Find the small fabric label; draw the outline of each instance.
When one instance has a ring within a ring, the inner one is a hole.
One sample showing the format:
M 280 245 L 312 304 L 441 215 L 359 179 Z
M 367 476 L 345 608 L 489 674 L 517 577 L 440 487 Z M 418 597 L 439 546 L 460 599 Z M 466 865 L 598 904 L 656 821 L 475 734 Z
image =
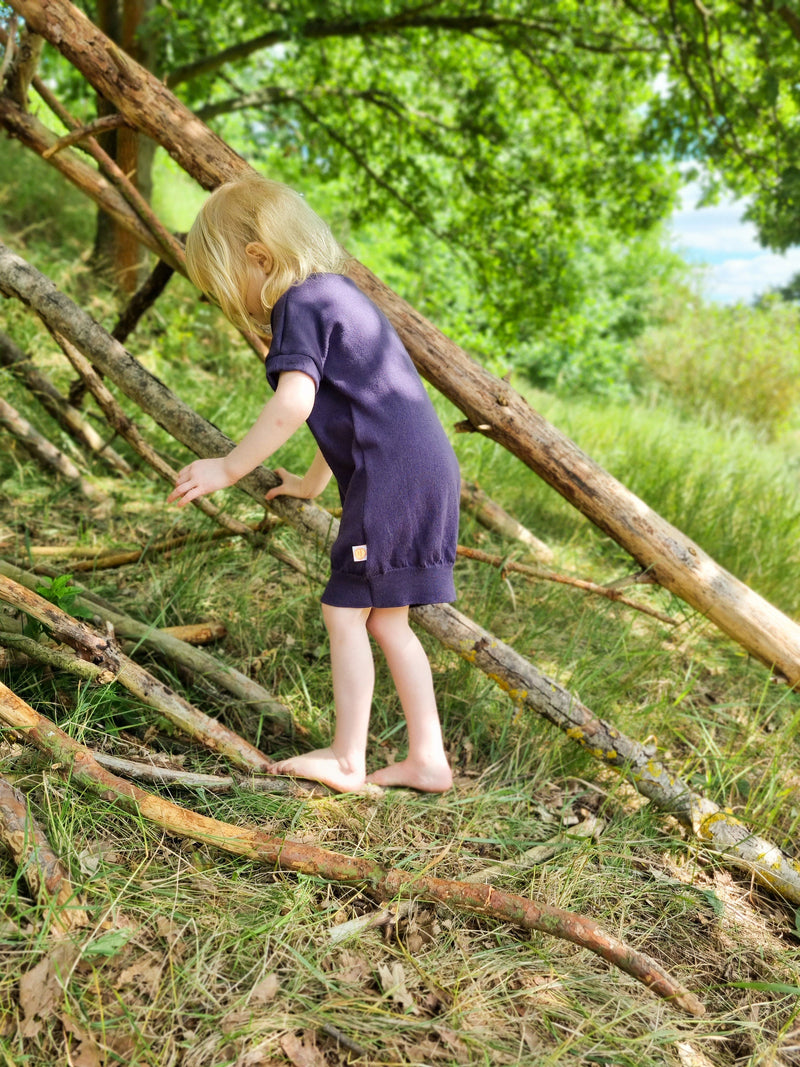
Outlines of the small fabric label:
M 367 557 L 367 546 L 365 545 L 352 546 L 353 561 L 358 562 L 366 561 Z

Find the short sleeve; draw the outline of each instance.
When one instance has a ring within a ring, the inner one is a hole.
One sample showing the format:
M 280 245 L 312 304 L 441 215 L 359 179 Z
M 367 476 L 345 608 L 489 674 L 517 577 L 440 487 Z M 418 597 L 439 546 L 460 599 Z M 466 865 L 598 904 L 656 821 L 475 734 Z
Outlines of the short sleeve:
M 286 371 L 301 371 L 313 379 L 317 391 L 322 379 L 327 345 L 324 326 L 313 305 L 298 297 L 301 292 L 297 289 L 290 289 L 279 298 L 272 311 L 272 339 L 265 365 L 267 379 L 272 389 L 276 390 L 280 374 Z

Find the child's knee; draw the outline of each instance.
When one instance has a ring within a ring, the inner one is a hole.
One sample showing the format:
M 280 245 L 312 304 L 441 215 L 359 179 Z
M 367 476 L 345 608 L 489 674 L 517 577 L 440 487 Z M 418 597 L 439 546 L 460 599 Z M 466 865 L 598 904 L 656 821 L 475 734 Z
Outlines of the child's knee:
M 408 622 L 408 610 L 404 608 L 390 609 L 372 609 L 366 623 L 367 629 L 371 636 L 380 644 L 406 638 L 411 631 Z

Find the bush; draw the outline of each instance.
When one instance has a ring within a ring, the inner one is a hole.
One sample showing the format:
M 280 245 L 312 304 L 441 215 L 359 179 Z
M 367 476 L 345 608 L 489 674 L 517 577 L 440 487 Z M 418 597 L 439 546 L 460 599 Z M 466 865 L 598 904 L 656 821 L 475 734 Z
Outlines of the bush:
M 775 299 L 756 307 L 716 307 L 689 300 L 667 311 L 664 325 L 646 331 L 637 342 L 638 354 L 644 366 L 669 392 L 684 411 L 715 422 L 724 417 L 739 417 L 775 436 L 797 415 L 800 402 L 800 309 Z

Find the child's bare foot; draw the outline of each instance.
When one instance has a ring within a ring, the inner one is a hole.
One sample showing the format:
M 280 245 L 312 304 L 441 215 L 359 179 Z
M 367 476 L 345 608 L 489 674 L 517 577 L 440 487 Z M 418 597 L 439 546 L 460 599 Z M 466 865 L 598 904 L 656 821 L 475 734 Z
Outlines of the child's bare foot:
M 364 786 L 365 776 L 363 767 L 354 769 L 351 763 L 344 759 L 339 759 L 330 747 L 324 749 L 316 750 L 278 762 L 275 766 L 276 773 L 318 781 L 340 792 L 351 792 L 360 790 Z
M 398 763 L 391 764 L 372 773 L 365 779 L 368 783 L 384 786 L 403 786 L 427 792 L 444 792 L 452 786 L 452 774 L 448 762 L 425 763 L 408 758 Z

